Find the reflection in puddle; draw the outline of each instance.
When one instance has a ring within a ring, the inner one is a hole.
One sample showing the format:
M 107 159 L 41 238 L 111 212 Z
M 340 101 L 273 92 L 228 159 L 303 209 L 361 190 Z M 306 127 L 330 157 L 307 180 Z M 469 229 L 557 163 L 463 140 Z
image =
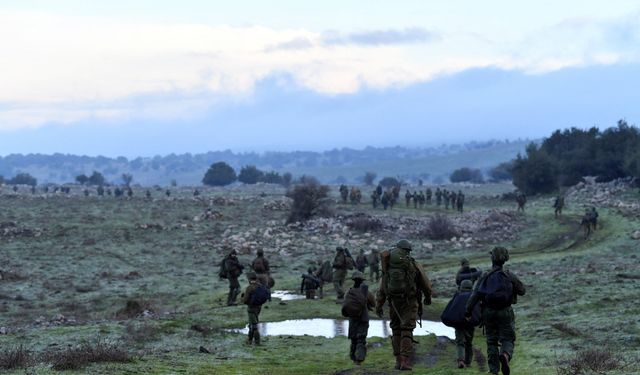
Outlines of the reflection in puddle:
M 312 336 L 322 336 L 328 338 L 332 338 L 338 336 L 346 336 L 348 331 L 348 320 L 320 319 L 306 319 L 304 320 L 289 320 L 278 322 L 272 322 L 260 323 L 258 326 L 261 335 L 272 336 L 284 335 L 299 336 L 307 335 Z M 446 326 L 440 322 L 422 320 L 422 328 L 418 326 L 414 331 L 414 336 L 423 336 L 434 334 L 437 336 L 444 336 L 452 339 L 456 338 L 454 329 Z M 389 321 L 377 320 L 371 320 L 367 337 L 387 337 L 391 334 L 391 330 L 389 326 Z M 243 333 L 248 333 L 248 328 L 241 329 L 233 329 L 232 332 Z
M 296 294 L 283 290 L 276 290 L 271 292 L 271 297 L 273 298 L 277 298 L 283 301 L 293 300 L 304 299 L 305 297 L 304 295 Z

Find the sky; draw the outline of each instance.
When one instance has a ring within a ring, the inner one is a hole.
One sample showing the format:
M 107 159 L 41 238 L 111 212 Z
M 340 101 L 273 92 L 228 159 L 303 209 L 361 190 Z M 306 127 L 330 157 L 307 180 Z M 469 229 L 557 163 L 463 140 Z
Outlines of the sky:
M 0 5 L 0 143 L 0 156 L 12 153 L 65 153 L 130 157 L 229 149 L 236 151 L 323 150 L 339 147 L 392 146 L 422 146 L 492 139 L 540 138 L 561 127 L 612 127 L 621 117 L 634 124 L 640 116 L 635 93 L 640 81 L 640 5 L 635 1 L 544 1 L 530 2 L 498 1 L 299 1 L 157 1 L 1 0 Z

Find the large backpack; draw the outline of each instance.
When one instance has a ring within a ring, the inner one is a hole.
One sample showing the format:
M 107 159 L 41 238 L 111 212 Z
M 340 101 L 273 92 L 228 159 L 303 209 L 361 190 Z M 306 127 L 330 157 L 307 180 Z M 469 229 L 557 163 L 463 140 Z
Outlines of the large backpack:
M 333 277 L 331 264 L 329 261 L 325 261 L 321 266 L 320 277 L 323 281 L 327 282 L 331 282 Z
M 359 318 L 363 316 L 364 311 L 367 307 L 367 301 L 368 289 L 366 285 L 364 285 L 359 288 L 350 288 L 344 297 L 341 312 L 344 317 L 353 318 Z
M 219 264 L 219 269 L 218 276 L 222 279 L 227 279 L 228 277 L 228 271 L 226 265 L 226 258 L 224 258 Z
M 479 325 L 481 321 L 481 309 L 480 304 L 476 304 L 472 312 L 470 321 L 465 320 L 466 306 L 467 302 L 472 292 L 457 292 L 446 306 L 441 315 L 441 321 L 447 326 L 455 328 L 475 327 Z
M 268 288 L 262 284 L 258 284 L 258 286 L 251 292 L 249 301 L 252 306 L 258 306 L 263 304 L 270 299 L 270 292 Z
M 416 294 L 416 285 L 415 281 L 416 273 L 416 268 L 413 264 L 413 259 L 404 251 L 397 249 L 391 251 L 389 261 L 386 278 L 386 292 L 391 297 L 413 298 Z
M 312 275 L 308 274 L 304 274 L 302 277 L 304 278 L 304 285 L 306 290 L 314 290 L 318 288 L 320 284 L 320 280 L 316 277 Z
M 510 277 L 501 269 L 492 271 L 483 281 L 479 288 L 479 292 L 484 296 L 484 302 L 489 308 L 496 309 L 501 309 L 511 306 L 513 299 L 513 285 Z
M 349 270 L 353 270 L 355 265 L 353 258 L 350 256 L 344 258 L 346 258 L 346 268 Z
M 253 270 L 257 273 L 263 273 L 267 271 L 265 263 L 265 259 L 262 257 L 257 257 L 253 262 L 252 266 Z

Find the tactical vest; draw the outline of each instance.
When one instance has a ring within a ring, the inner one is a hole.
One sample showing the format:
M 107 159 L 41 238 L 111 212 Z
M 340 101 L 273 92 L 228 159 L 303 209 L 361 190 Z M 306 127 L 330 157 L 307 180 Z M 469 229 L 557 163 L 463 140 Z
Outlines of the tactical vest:
M 417 270 L 413 262 L 413 258 L 411 258 L 408 251 L 396 248 L 390 252 L 388 269 L 386 273 L 386 292 L 389 297 L 395 299 L 408 299 L 415 298 L 417 290 L 415 281 Z

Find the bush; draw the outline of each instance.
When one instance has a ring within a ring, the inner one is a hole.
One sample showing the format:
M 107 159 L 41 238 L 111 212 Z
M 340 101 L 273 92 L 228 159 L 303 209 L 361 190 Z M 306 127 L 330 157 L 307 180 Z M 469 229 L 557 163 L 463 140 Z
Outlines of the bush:
M 599 374 L 604 374 L 610 371 L 616 371 L 623 370 L 630 367 L 630 363 L 616 353 L 610 348 L 605 345 L 601 347 L 584 349 L 577 351 L 571 355 L 557 361 L 557 375 L 576 375 Z
M 96 185 L 100 186 L 105 184 L 106 180 L 104 176 L 99 172 L 95 171 L 94 170 L 91 176 L 89 176 L 88 183 L 90 185 Z
M 123 181 L 125 185 L 125 186 L 129 187 L 131 183 L 133 180 L 133 175 L 128 173 L 123 173 L 121 176 Z
M 287 172 L 282 175 L 282 185 L 287 188 L 290 186 L 293 178 L 292 174 L 288 172 Z
M 511 171 L 513 167 L 513 162 L 503 162 L 498 165 L 490 170 L 489 173 L 490 180 L 494 182 L 503 181 L 507 181 L 512 179 L 512 175 Z
M 364 183 L 368 186 L 373 186 L 375 180 L 377 176 L 377 174 L 373 172 L 366 172 L 363 178 Z
M 46 360 L 52 363 L 52 368 L 57 371 L 72 370 L 84 367 L 91 363 L 110 362 L 124 363 L 132 361 L 132 358 L 127 351 L 114 344 L 107 343 L 102 340 L 98 340 L 94 345 L 87 343 L 82 344 L 75 348 L 69 348 L 65 350 L 51 352 L 46 355 Z
M 391 177 L 384 177 L 381 181 L 380 179 L 379 185 L 380 185 L 385 188 L 400 187 L 401 185 L 400 181 L 398 179 Z
M 449 240 L 454 237 L 458 237 L 460 236 L 459 232 L 451 220 L 445 216 L 437 214 L 429 220 L 426 228 L 422 231 L 421 235 L 428 238 L 432 240 Z
M 265 173 L 262 179 L 263 182 L 271 184 L 278 184 L 282 185 L 284 180 L 282 176 L 278 173 L 274 171 L 269 172 Z
M 362 232 L 377 232 L 383 229 L 383 224 L 380 219 L 363 214 L 351 218 L 347 220 L 346 224 L 350 229 Z
M 315 216 L 330 216 L 331 212 L 331 201 L 328 196 L 329 191 L 329 187 L 325 185 L 321 185 L 313 178 L 303 176 L 301 184 L 297 185 L 290 191 L 286 194 L 290 198 L 294 200 L 287 221 L 289 223 L 306 221 Z
M 224 162 L 218 162 L 213 164 L 212 164 L 205 174 L 202 180 L 203 184 L 211 186 L 224 186 L 232 183 L 236 181 L 237 177 L 235 172 L 231 166 Z
M 526 158 L 519 155 L 513 163 L 512 176 L 513 174 L 513 184 L 526 194 L 531 195 L 538 193 L 550 193 L 556 190 L 557 186 L 557 166 L 546 152 L 538 148 L 535 144 L 531 143 L 526 147 Z
M 238 180 L 243 183 L 248 184 L 255 184 L 263 180 L 264 174 L 261 170 L 254 166 L 246 166 L 241 168 L 241 170 L 238 176 Z
M 455 170 L 450 176 L 450 181 L 454 183 L 459 182 L 464 182 L 483 183 L 484 181 L 482 173 L 479 169 L 472 169 L 465 167 Z
M 6 182 L 10 185 L 23 185 L 36 186 L 37 184 L 37 179 L 32 176 L 28 173 L 18 173 L 18 174 Z
M 31 362 L 31 353 L 26 350 L 21 344 L 20 346 L 13 348 L 4 349 L 0 351 L 0 368 L 2 369 L 9 370 L 28 367 Z
M 82 185 L 84 185 L 89 181 L 89 177 L 84 174 L 82 174 L 75 177 L 76 182 L 77 182 Z

